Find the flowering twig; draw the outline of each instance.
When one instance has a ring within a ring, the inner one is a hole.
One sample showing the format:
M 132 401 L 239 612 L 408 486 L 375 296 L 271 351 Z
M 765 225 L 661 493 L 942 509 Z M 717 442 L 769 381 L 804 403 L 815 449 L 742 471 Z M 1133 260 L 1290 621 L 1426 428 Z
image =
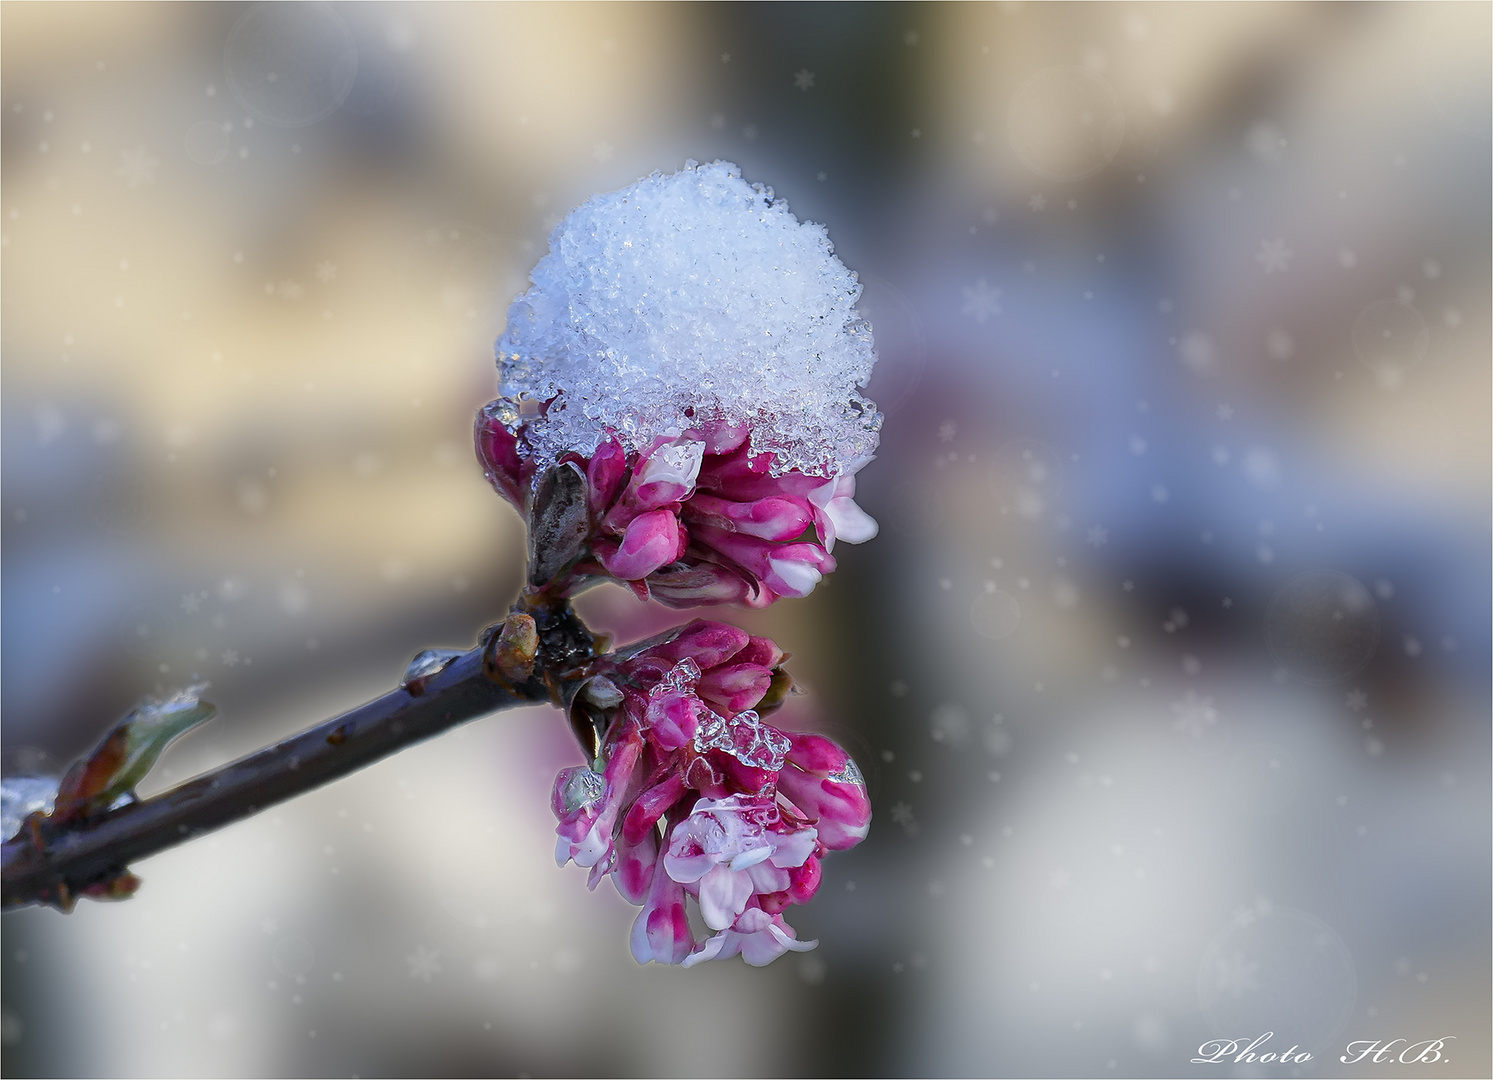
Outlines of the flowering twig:
M 532 607 L 490 629 L 476 648 L 447 657 L 428 652 L 424 670 L 396 689 L 350 711 L 148 799 L 127 799 L 85 814 L 33 814 L 19 833 L 3 845 L 3 908 L 42 903 L 69 910 L 79 895 L 106 897 L 129 895 L 138 883 L 128 871 L 129 864 L 349 774 L 402 749 L 476 717 L 510 707 L 545 701 L 561 704 L 569 682 L 594 655 L 594 640 L 566 604 L 534 607 L 527 593 L 520 606 Z M 79 765 L 99 760 L 110 741 L 107 736 L 99 751 Z
M 196 689 L 135 709 L 64 776 L 51 798 L 5 786 L 4 906 L 129 896 L 140 884 L 126 864 L 336 778 L 470 718 L 518 703 L 548 701 L 564 710 L 585 762 L 561 770 L 552 789 L 557 861 L 585 867 L 591 888 L 608 879 L 639 911 L 628 943 L 637 962 L 692 965 L 738 954 L 754 966 L 817 944 L 799 939 L 783 914 L 816 895 L 825 858 L 866 838 L 872 811 L 863 776 L 843 748 L 817 734 L 783 731 L 768 722 L 794 687 L 777 644 L 725 623 L 699 619 L 612 653 L 574 617 L 568 598 L 607 579 L 675 609 L 732 602 L 758 608 L 808 594 L 835 566 L 834 543 L 870 540 L 878 526 L 854 502 L 856 475 L 872 458 L 882 417 L 862 395 L 874 358 L 869 326 L 854 313 L 860 284 L 834 256 L 823 228 L 798 222 L 768 189 L 746 184 L 732 165 L 690 165 L 674 176 L 656 175 L 577 209 L 559 226 L 497 345 L 502 395 L 477 414 L 476 449 L 489 483 L 524 516 L 529 538 L 527 584 L 513 612 L 468 653 L 430 650 L 417 656 L 398 691 L 142 803 L 133 789 L 170 740 L 213 714 Z M 699 940 L 686 909 L 691 898 L 710 935 Z

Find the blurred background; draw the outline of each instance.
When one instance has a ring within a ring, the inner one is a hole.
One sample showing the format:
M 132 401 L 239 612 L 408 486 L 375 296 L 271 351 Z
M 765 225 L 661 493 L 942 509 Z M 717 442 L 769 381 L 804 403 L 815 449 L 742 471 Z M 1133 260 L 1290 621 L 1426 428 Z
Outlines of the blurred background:
M 384 692 L 421 648 L 470 645 L 518 591 L 523 534 L 516 514 L 485 486 L 470 447 L 471 416 L 497 389 L 491 346 L 558 218 L 587 197 L 692 159 L 731 159 L 828 232 L 862 282 L 881 357 L 870 391 L 886 414 L 882 448 L 858 492 L 883 529 L 809 599 L 729 617 L 778 639 L 810 693 L 788 720 L 844 741 L 867 772 L 877 816 L 867 843 L 829 860 L 820 896 L 790 920 L 820 947 L 757 971 L 732 960 L 684 972 L 635 966 L 626 945 L 634 908 L 553 864 L 549 783 L 579 756 L 557 715 L 541 708 L 492 716 L 138 867 L 145 886 L 131 902 L 4 915 L 2 1065 L 7 1076 L 428 1075 L 1365 1075 L 1338 1060 L 1348 1041 L 1447 1038 L 1448 1065 L 1379 1064 L 1374 1075 L 1490 1074 L 1490 5 L 733 5 L 9 4 L 0 5 L 4 760 L 6 773 L 59 771 L 141 696 L 208 679 L 220 718 L 173 748 L 147 786 L 154 791 Z M 1292 1067 L 1191 1063 L 1205 1040 L 1262 1036 L 1314 1054 Z M 673 620 L 608 587 L 580 603 L 592 624 L 632 639 Z

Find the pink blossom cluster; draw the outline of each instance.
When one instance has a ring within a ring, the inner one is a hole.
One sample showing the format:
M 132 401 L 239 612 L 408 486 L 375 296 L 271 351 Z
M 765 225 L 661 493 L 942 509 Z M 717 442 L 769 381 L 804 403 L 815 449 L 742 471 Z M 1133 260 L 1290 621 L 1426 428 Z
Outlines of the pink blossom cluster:
M 594 766 L 568 767 L 557 776 L 552 801 L 559 823 L 556 861 L 589 867 L 591 888 L 609 874 L 623 897 L 642 907 L 631 934 L 632 953 L 640 963 L 692 964 L 740 953 L 748 964 L 761 966 L 786 952 L 810 949 L 817 943 L 800 941 L 781 914 L 790 905 L 808 902 L 821 883 L 820 861 L 826 851 L 851 848 L 867 835 L 871 810 L 863 778 L 844 750 L 820 735 L 780 731 L 764 723 L 758 711 L 774 707 L 788 684 L 780 668 L 784 655 L 772 642 L 726 624 L 696 620 L 662 642 L 620 659 L 607 660 L 580 692 L 610 716 Z M 694 897 L 711 936 L 697 941 L 686 914 L 686 896 Z
M 612 434 L 587 457 L 574 453 L 563 456 L 585 476 L 590 528 L 585 545 L 561 579 L 548 586 L 554 596 L 568 596 L 596 578 L 609 577 L 628 584 L 638 595 L 677 608 L 730 602 L 763 608 L 781 597 L 805 597 L 836 564 L 831 552 L 837 538 L 856 544 L 874 536 L 878 526 L 854 503 L 855 474 L 866 462 L 858 460 L 831 477 L 812 476 L 793 469 L 774 476 L 772 452 L 750 453 L 747 426 L 717 423 L 653 440 L 642 451 L 629 453 Z M 477 453 L 494 488 L 528 517 L 532 501 L 536 466 L 523 441 L 523 432 L 504 423 L 500 401 L 479 411 L 476 428 Z

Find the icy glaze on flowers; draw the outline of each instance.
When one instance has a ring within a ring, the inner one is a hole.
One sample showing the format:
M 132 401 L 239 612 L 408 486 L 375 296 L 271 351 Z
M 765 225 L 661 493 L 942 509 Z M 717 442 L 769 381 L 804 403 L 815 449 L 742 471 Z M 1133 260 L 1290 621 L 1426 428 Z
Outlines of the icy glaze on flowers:
M 603 700 L 614 702 L 595 768 L 571 767 L 557 775 L 552 803 L 558 820 L 557 860 L 590 867 L 592 888 L 609 875 L 622 895 L 642 908 L 631 934 L 631 948 L 638 961 L 688 965 L 740 953 L 749 964 L 765 964 L 787 951 L 810 949 L 816 943 L 799 941 L 781 916 L 786 907 L 812 899 L 821 879 L 820 861 L 827 850 L 849 848 L 866 835 L 871 807 L 859 772 L 843 750 L 823 736 L 782 732 L 763 721 L 787 691 L 781 652 L 772 642 L 726 624 L 696 620 L 666 639 L 621 659 L 603 660 Z M 712 936 L 700 942 L 689 926 L 685 898 L 693 897 Z
M 771 452 L 770 476 L 793 471 L 826 479 L 845 474 L 875 451 L 882 416 L 860 391 L 870 379 L 874 356 L 871 328 L 854 311 L 861 284 L 836 256 L 823 226 L 798 220 L 770 189 L 744 181 L 737 166 L 719 161 L 667 175 L 656 173 L 620 191 L 596 196 L 563 219 L 550 236 L 550 250 L 531 271 L 532 287 L 513 303 L 497 351 L 501 382 L 498 414 L 512 432 L 522 428 L 528 452 L 542 469 L 573 453 L 587 459 L 612 437 L 631 455 L 705 424 L 747 429 L 750 455 Z

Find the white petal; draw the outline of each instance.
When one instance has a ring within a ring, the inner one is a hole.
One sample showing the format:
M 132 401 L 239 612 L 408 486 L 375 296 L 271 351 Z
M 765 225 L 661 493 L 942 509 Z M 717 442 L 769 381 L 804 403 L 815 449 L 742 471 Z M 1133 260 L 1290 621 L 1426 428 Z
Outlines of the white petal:
M 802 941 L 787 934 L 784 927 L 775 923 L 769 926 L 768 930 L 783 948 L 799 952 L 809 951 L 818 946 L 818 940 Z
M 826 507 L 836 496 L 840 481 L 839 476 L 831 479 L 823 485 L 810 492 L 808 497 L 812 505 L 822 508 Z
M 729 867 L 732 871 L 743 871 L 766 860 L 774 855 L 774 848 L 767 844 L 743 851 L 730 860 Z
M 768 863 L 763 863 L 751 868 L 746 872 L 750 878 L 755 892 L 759 894 L 765 894 L 777 892 L 787 889 L 792 882 L 788 871 Z
M 651 961 L 668 962 L 655 955 L 647 930 L 647 923 L 651 909 L 645 906 L 635 920 L 630 933 L 629 943 L 632 954 L 639 964 L 646 964 Z
M 664 860 L 665 871 L 671 879 L 681 884 L 688 884 L 698 881 L 717 865 L 717 859 L 708 854 L 689 856 L 677 856 L 673 854 L 666 854 Z
M 772 856 L 772 864 L 779 867 L 800 867 L 813 852 L 817 838 L 817 829 L 810 827 L 787 834 L 773 834 L 773 839 L 776 849 Z
M 742 944 L 741 949 L 744 961 L 751 966 L 763 966 L 771 962 L 788 950 L 800 952 L 811 950 L 817 946 L 817 941 L 800 942 L 787 934 L 784 928 L 775 923 L 769 923 L 762 931 L 752 934 Z
M 730 957 L 740 951 L 740 935 L 727 930 L 708 939 L 696 950 L 683 960 L 681 966 L 685 968 L 719 957 Z
M 705 447 L 704 442 L 688 441 L 662 447 L 649 457 L 639 478 L 640 483 L 666 482 L 680 484 L 690 489 L 694 486 L 701 466 Z
M 797 597 L 808 596 L 823 576 L 818 569 L 806 563 L 792 560 L 769 558 L 769 566 L 771 570 L 790 591 L 785 594 Z
M 709 928 L 715 931 L 724 930 L 731 926 L 742 912 L 752 893 L 751 881 L 747 874 L 734 872 L 724 866 L 718 866 L 700 880 L 698 900 L 702 917 Z
M 825 508 L 825 512 L 833 524 L 836 537 L 852 544 L 861 543 L 874 537 L 879 531 L 878 523 L 856 504 L 852 498 L 838 497 L 831 500 Z
M 573 857 L 577 865 L 588 868 L 594 866 L 606 853 L 610 846 L 610 839 L 601 834 L 599 822 L 594 824 L 580 844 L 576 845 Z

